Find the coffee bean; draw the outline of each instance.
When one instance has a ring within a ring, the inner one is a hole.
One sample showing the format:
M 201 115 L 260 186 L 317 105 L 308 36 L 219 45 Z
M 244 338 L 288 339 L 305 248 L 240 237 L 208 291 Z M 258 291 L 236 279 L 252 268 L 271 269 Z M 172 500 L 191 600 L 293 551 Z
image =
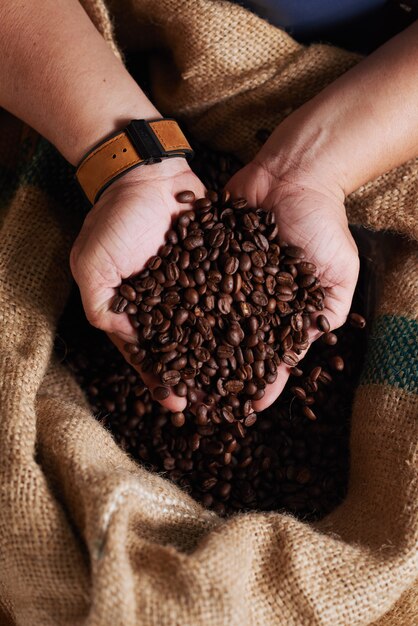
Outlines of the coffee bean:
M 264 252 L 257 250 L 255 250 L 255 251 L 251 253 L 251 261 L 254 267 L 259 268 L 263 267 L 266 263 L 266 256 Z
M 170 395 L 170 391 L 167 387 L 157 386 L 153 391 L 153 395 L 154 399 L 158 401 L 165 400 Z
M 289 352 L 284 353 L 282 357 L 283 362 L 288 365 L 288 366 L 293 367 L 297 365 L 298 361 L 297 355 L 293 352 L 291 351 L 287 351 Z
M 157 270 L 160 266 L 162 262 L 162 259 L 157 255 L 155 255 L 150 258 L 145 266 L 151 270 Z
M 227 342 L 232 346 L 239 346 L 244 338 L 244 333 L 241 327 L 238 323 L 233 323 L 230 327 L 227 332 L 226 337 Z
M 200 235 L 192 235 L 190 236 L 185 238 L 183 242 L 183 244 L 186 250 L 190 252 L 191 251 L 202 246 L 203 246 L 204 242 L 203 237 Z
M 171 414 L 171 423 L 177 428 L 184 426 L 186 419 L 184 413 L 180 412 L 176 412 Z
M 306 399 L 306 394 L 305 390 L 301 387 L 295 386 L 297 387 L 292 387 L 290 390 L 297 398 L 303 401 Z
M 188 190 L 178 193 L 176 196 L 176 200 L 180 203 L 193 203 L 195 200 L 195 195 L 193 191 Z
M 310 374 L 310 378 L 312 381 L 316 381 L 319 377 L 321 375 L 322 369 L 320 366 L 316 366 L 318 367 L 313 368 Z
M 295 246 L 287 246 L 284 251 L 287 256 L 289 257 L 303 259 L 305 258 L 305 253 L 303 249 L 299 247 Z
M 187 303 L 194 305 L 198 303 L 199 301 L 199 295 L 197 291 L 193 288 L 190 287 L 186 289 L 184 293 L 184 297 Z
M 329 332 L 321 336 L 321 338 L 322 342 L 327 345 L 332 346 L 336 344 L 338 340 L 337 336 L 333 333 Z
M 123 313 L 125 310 L 128 304 L 128 300 L 122 296 L 116 295 L 118 296 L 115 296 L 112 302 L 111 309 L 114 313 Z
M 228 274 L 226 274 L 221 281 L 220 286 L 220 291 L 223 293 L 228 294 L 232 293 L 232 292 L 234 288 L 234 281 L 232 276 Z
M 246 272 L 250 270 L 251 268 L 252 263 L 251 262 L 251 257 L 245 252 L 240 255 L 239 262 L 239 269 L 242 271 Z
M 366 325 L 366 321 L 365 318 L 357 313 L 351 313 L 349 314 L 348 319 L 349 323 L 355 328 L 363 329 Z
M 343 371 L 345 365 L 344 362 L 343 358 L 337 355 L 332 357 L 329 361 L 330 367 L 335 370 L 340 372 Z
M 309 419 L 309 420 L 313 421 L 317 419 L 317 417 L 313 411 L 307 406 L 302 407 L 302 411 L 303 415 Z
M 268 298 L 267 297 L 263 292 L 259 291 L 253 291 L 251 295 L 251 299 L 254 303 L 255 304 L 259 306 L 264 307 L 266 306 L 268 302 Z
M 233 200 L 232 203 L 233 208 L 238 209 L 243 209 L 247 207 L 247 200 L 246 200 L 243 198 L 238 198 L 240 199 Z
M 194 205 L 197 210 L 207 209 L 212 207 L 212 201 L 208 198 L 201 198 L 197 200 L 196 199 L 195 205 Z
M 224 385 L 225 390 L 229 393 L 238 393 L 243 390 L 244 386 L 243 382 L 239 380 L 228 380 Z
M 135 289 L 131 286 L 127 284 L 122 284 L 119 289 L 120 294 L 130 302 L 134 302 L 136 298 L 136 293 Z
M 313 285 L 317 279 L 316 278 L 313 274 L 306 274 L 302 276 L 298 282 L 299 287 L 306 288 L 307 288 Z
M 180 378 L 181 376 L 179 372 L 175 370 L 168 370 L 163 373 L 161 377 L 163 384 L 171 387 L 176 385 L 180 382 Z
M 316 319 L 317 328 L 327 334 L 330 330 L 330 325 L 328 320 L 326 316 L 321 314 Z
M 140 365 L 144 360 L 146 356 L 146 352 L 143 348 L 138 348 L 138 350 L 134 353 L 132 355 L 130 359 L 130 362 L 134 365 Z
M 187 384 L 182 381 L 181 381 L 175 386 L 174 390 L 177 396 L 181 397 L 185 397 L 187 394 Z
M 239 259 L 235 257 L 228 256 L 225 261 L 224 264 L 224 270 L 226 274 L 234 275 L 237 270 L 238 270 L 240 263 Z
M 180 272 L 178 267 L 176 263 L 172 262 L 168 264 L 166 268 L 166 276 L 169 281 L 177 281 Z

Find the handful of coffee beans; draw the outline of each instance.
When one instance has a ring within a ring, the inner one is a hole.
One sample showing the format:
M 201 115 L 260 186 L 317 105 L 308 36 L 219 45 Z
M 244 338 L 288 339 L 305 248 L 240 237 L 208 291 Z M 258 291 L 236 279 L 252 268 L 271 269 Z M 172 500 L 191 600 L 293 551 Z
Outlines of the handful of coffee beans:
M 194 209 L 182 211 L 166 237 L 166 242 L 157 255 L 149 259 L 145 269 L 122 283 L 112 305 L 113 312 L 127 314 L 137 331 L 138 342 L 124 346 L 132 363 L 157 376 L 161 383 L 154 391 L 154 398 L 160 400 L 169 396 L 169 387 L 179 396 L 186 397 L 189 405 L 196 405 L 195 420 L 200 425 L 238 422 L 248 427 L 253 425 L 257 418 L 251 402 L 263 398 L 266 385 L 275 381 L 278 365 L 282 362 L 294 368 L 297 364 L 299 356 L 308 346 L 308 330 L 311 324 L 311 315 L 324 309 L 325 292 L 316 276 L 316 266 L 307 260 L 303 249 L 281 241 L 273 213 L 249 207 L 245 199 L 232 199 L 227 191 L 221 193 L 209 192 L 206 197 L 196 200 L 192 191 L 185 191 L 177 195 L 178 203 L 194 203 Z M 329 332 L 329 322 L 323 314 L 317 317 L 318 329 Z M 183 413 L 176 413 L 174 421 L 180 428 L 186 419 Z

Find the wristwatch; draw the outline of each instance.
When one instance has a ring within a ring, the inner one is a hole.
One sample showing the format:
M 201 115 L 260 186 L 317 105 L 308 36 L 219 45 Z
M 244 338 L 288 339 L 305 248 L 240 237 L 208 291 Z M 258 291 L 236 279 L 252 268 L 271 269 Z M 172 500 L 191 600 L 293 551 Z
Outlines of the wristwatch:
M 137 166 L 156 163 L 165 158 L 182 157 L 189 159 L 193 156 L 193 151 L 176 121 L 168 118 L 153 120 L 132 120 L 124 129 L 109 136 L 90 150 L 83 158 L 77 167 L 75 176 L 80 186 L 90 203 L 94 204 L 106 188 L 116 179 Z

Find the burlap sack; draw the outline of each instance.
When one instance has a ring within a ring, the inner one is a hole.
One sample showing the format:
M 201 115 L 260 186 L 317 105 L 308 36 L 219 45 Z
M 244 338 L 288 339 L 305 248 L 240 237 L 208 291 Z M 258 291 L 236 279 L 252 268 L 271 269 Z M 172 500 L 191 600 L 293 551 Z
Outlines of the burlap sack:
M 0 118 L 0 314 L 1 318 L 0 355 L 0 623 L 24 626 L 127 626 L 322 625 L 411 625 L 417 623 L 417 604 L 413 584 L 418 574 L 416 481 L 417 383 L 414 356 L 417 334 L 416 223 L 418 164 L 415 160 L 359 190 L 348 200 L 349 214 L 354 221 L 404 234 L 388 254 L 384 284 L 361 384 L 357 392 L 352 419 L 350 485 L 346 501 L 323 521 L 311 525 L 282 514 L 247 514 L 224 520 L 206 511 L 162 477 L 148 473 L 127 457 L 94 419 L 70 373 L 52 357 L 55 328 L 70 288 L 69 249 L 83 217 L 68 167 L 52 147 L 3 113 Z M 156 102 L 163 112 L 183 117 L 196 137 L 248 159 L 256 148 L 254 131 L 261 126 L 272 128 L 282 117 L 358 60 L 352 55 L 324 46 L 301 47 L 281 32 L 236 5 L 213 0 L 132 0 L 113 4 L 123 46 L 155 47 L 152 75 Z M 112 44 L 109 18 L 100 0 L 85 0 L 89 15 Z

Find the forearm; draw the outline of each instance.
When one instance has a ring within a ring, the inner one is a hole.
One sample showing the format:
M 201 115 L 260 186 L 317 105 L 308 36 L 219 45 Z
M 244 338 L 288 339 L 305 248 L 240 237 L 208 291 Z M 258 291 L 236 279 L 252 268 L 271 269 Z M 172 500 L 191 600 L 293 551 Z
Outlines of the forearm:
M 96 29 L 77 0 L 9 0 L 2 0 L 0 9 L 0 106 L 26 122 L 54 144 L 61 153 L 73 164 L 77 164 L 86 151 L 111 132 L 119 129 L 132 119 L 158 117 L 158 112 L 146 97 Z
M 418 21 L 361 62 L 288 117 L 276 130 L 258 157 L 270 170 L 282 178 L 291 177 L 295 171 L 320 179 L 347 195 L 366 182 L 418 155 Z

